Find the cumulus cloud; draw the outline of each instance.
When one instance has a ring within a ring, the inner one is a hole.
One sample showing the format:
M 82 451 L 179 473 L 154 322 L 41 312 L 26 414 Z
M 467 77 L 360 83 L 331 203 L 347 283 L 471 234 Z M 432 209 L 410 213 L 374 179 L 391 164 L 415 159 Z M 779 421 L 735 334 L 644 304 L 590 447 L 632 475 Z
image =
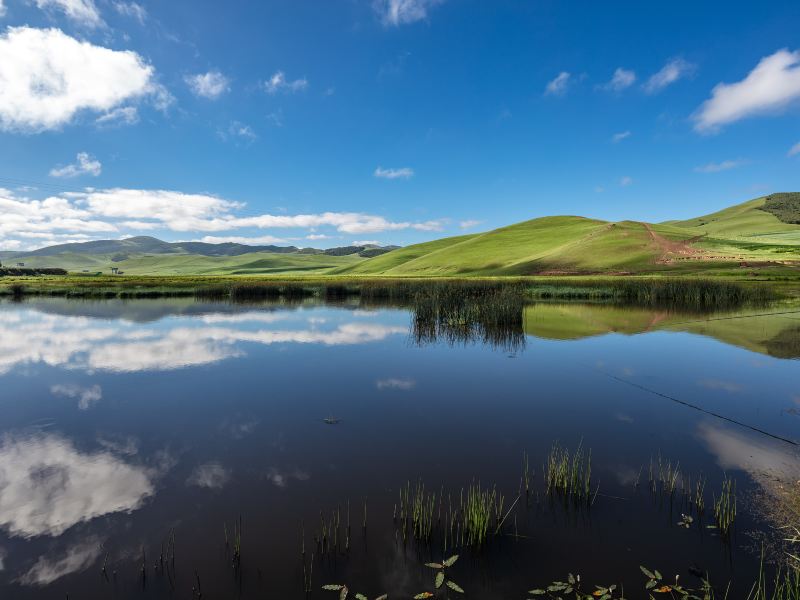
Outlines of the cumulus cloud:
M 158 108 L 166 108 L 172 99 L 168 92 L 154 80 L 154 68 L 135 52 L 112 50 L 70 37 L 58 29 L 39 29 L 27 27 L 10 27 L 0 37 L 0 130 L 33 133 L 60 128 L 69 123 L 84 110 L 106 114 L 128 101 L 149 97 Z
M 96 177 L 100 175 L 102 171 L 102 166 L 101 162 L 85 152 L 81 152 L 77 154 L 76 163 L 71 164 L 61 167 L 57 167 L 52 169 L 49 174 L 51 177 L 64 178 L 71 178 L 86 174 L 91 175 Z
M 143 25 L 147 18 L 147 11 L 142 5 L 135 2 L 115 1 L 113 5 L 116 11 L 121 15 L 132 18 L 136 20 Z
M 25 585 L 45 586 L 67 575 L 83 571 L 87 569 L 97 561 L 101 554 L 103 540 L 95 536 L 91 536 L 68 547 L 65 552 L 54 555 L 46 555 L 40 556 L 35 564 L 19 578 L 19 582 Z
M 0 247 L 40 247 L 47 242 L 64 241 L 84 241 L 92 236 L 113 234 L 160 229 L 178 232 L 202 232 L 206 233 L 231 232 L 238 229 L 272 229 L 305 228 L 317 233 L 317 228 L 330 227 L 343 234 L 361 235 L 400 230 L 441 231 L 444 220 L 432 220 L 421 222 L 393 221 L 379 215 L 334 212 L 288 215 L 259 214 L 252 216 L 238 216 L 246 205 L 207 194 L 194 194 L 165 190 L 107 189 L 89 189 L 83 192 L 70 192 L 40 200 L 29 199 L 0 188 Z
M 373 173 L 376 178 L 390 179 L 408 179 L 414 176 L 414 169 L 406 167 L 400 168 L 385 168 L 378 166 Z
M 791 53 L 788 49 L 782 49 L 769 56 L 762 58 L 753 70 L 741 81 L 729 84 L 720 83 L 714 87 L 710 98 L 704 102 L 695 114 L 695 129 L 700 132 L 716 132 L 723 126 L 752 116 L 780 112 L 788 106 L 800 100 L 800 50 Z
M 744 165 L 748 164 L 749 161 L 745 159 L 737 159 L 735 160 L 727 160 L 716 163 L 710 163 L 701 166 L 695 167 L 694 171 L 700 173 L 714 173 L 721 172 L 737 168 Z
M 390 25 L 395 26 L 412 23 L 426 19 L 430 9 L 444 2 L 444 0 L 374 0 L 373 7 L 380 18 L 384 25 Z
M 62 12 L 71 20 L 80 25 L 90 28 L 95 28 L 105 25 L 93 0 L 35 0 L 37 7 L 44 10 L 54 10 Z
M 89 387 L 83 387 L 73 384 L 57 384 L 50 387 L 52 395 L 67 397 L 73 399 L 78 399 L 78 406 L 80 410 L 86 410 L 98 402 L 102 399 L 102 388 L 98 385 L 93 385 Z
M 0 442 L 0 481 L 4 482 L 0 490 L 0 525 L 12 535 L 28 538 L 44 535 L 59 536 L 74 525 L 107 514 L 119 512 L 130 512 L 138 508 L 154 491 L 151 475 L 145 468 L 130 465 L 108 452 L 85 453 L 76 449 L 71 441 L 54 434 L 41 434 L 25 437 L 6 434 Z
M 228 125 L 227 129 L 222 129 L 218 130 L 218 134 L 221 139 L 226 140 L 232 139 L 235 140 L 242 140 L 247 143 L 255 141 L 258 137 L 254 130 L 250 126 L 235 120 Z
M 269 79 L 263 82 L 263 86 L 266 91 L 272 95 L 282 92 L 292 93 L 305 90 L 308 86 L 308 81 L 304 78 L 288 81 L 283 71 L 278 71 Z
M 204 73 L 185 76 L 185 81 L 195 95 L 212 100 L 216 99 L 229 90 L 230 80 L 219 71 L 214 70 Z
M 572 77 L 569 72 L 563 71 L 547 84 L 545 88 L 545 95 L 562 96 L 566 93 L 572 81 Z
M 612 143 L 617 143 L 631 136 L 631 132 L 629 131 L 623 131 L 625 132 L 620 132 L 613 135 L 611 139 Z
M 380 246 L 381 244 L 379 240 L 354 240 L 352 243 L 353 246 Z
M 681 58 L 677 58 L 671 60 L 656 73 L 651 76 L 643 86 L 645 92 L 649 94 L 655 94 L 661 91 L 670 85 L 692 74 L 696 69 L 695 65 L 688 62 Z
M 608 91 L 618 92 L 628 88 L 636 82 L 636 75 L 634 71 L 625 69 L 620 67 L 616 69 L 610 81 L 603 85 L 602 88 Z

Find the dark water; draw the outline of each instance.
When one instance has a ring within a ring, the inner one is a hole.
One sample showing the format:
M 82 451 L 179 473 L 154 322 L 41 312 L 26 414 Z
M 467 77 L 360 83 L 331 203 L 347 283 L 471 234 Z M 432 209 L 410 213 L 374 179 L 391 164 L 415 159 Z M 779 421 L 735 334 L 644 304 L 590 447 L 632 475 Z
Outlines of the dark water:
M 800 314 L 784 307 L 750 312 L 785 312 L 779 316 L 697 315 L 621 307 L 541 304 L 525 308 L 523 335 L 506 343 L 417 340 L 407 309 L 337 305 L 238 305 L 155 300 L 92 302 L 52 300 L 0 305 L 0 598 L 191 598 L 199 583 L 203 598 L 303 598 L 303 565 L 313 561 L 313 598 L 337 597 L 320 586 L 339 582 L 370 596 L 409 597 L 432 588 L 433 572 L 422 563 L 443 558 L 442 542 L 404 544 L 392 517 L 401 485 L 422 480 L 430 490 L 457 498 L 464 487 L 477 480 L 504 495 L 504 514 L 518 496 L 524 451 L 533 471 L 531 494 L 522 495 L 498 534 L 480 552 L 461 547 L 450 575 L 472 598 L 526 598 L 526 591 L 578 572 L 587 584 L 624 584 L 627 598 L 644 597 L 640 563 L 696 587 L 703 571 L 722 588 L 732 579 L 731 598 L 745 596 L 756 574 L 762 545 L 773 552 L 787 489 L 799 494 L 800 386 Z M 575 506 L 544 494 L 543 465 L 553 442 L 591 450 L 593 501 Z M 698 515 L 679 488 L 672 496 L 649 490 L 649 463 L 659 457 L 680 464 L 681 478 L 706 476 L 706 514 Z M 729 540 L 705 526 L 714 523 L 712 504 L 725 474 L 736 479 L 738 514 Z M 313 538 L 324 518 L 340 507 L 339 551 L 321 556 Z M 241 566 L 232 567 L 235 524 L 241 516 Z M 348 501 L 352 524 L 348 551 L 344 549 Z M 678 526 L 683 511 L 696 519 L 688 529 Z M 301 521 L 304 525 L 306 557 L 301 557 Z

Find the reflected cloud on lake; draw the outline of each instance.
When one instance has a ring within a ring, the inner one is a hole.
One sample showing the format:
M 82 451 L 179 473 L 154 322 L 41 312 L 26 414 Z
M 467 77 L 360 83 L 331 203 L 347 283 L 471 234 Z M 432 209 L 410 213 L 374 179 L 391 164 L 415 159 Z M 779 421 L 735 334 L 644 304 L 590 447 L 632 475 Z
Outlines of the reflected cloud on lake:
M 53 555 L 40 556 L 34 566 L 19 578 L 19 582 L 25 585 L 33 585 L 42 586 L 47 585 L 67 575 L 85 570 L 92 566 L 99 558 L 102 551 L 102 539 L 92 536 L 68 547 L 64 552 Z
M 230 479 L 230 471 L 224 467 L 218 461 L 213 461 L 196 467 L 186 481 L 187 485 L 210 489 L 220 490 L 227 484 Z
M 120 320 L 111 326 L 106 322 L 80 317 L 45 314 L 34 310 L 23 310 L 16 312 L 0 312 L 0 376 L 19 366 L 40 364 L 71 369 L 123 372 L 164 371 L 210 364 L 245 354 L 242 345 L 304 344 L 330 346 L 365 344 L 384 340 L 391 336 L 408 334 L 408 327 L 368 322 L 343 323 L 325 328 L 318 327 L 323 323 L 311 316 L 300 320 L 296 328 L 266 329 L 264 325 L 289 319 L 290 314 L 256 311 L 238 314 L 217 314 L 194 317 L 180 316 L 165 322 L 159 327 L 142 328 Z M 55 386 L 52 393 L 79 398 L 80 408 L 89 408 L 100 390 L 81 390 L 73 386 Z
M 76 524 L 104 515 L 117 512 L 130 512 L 140 507 L 144 500 L 154 494 L 153 475 L 147 468 L 130 465 L 107 451 L 88 453 L 79 451 L 72 442 L 55 434 L 37 434 L 29 437 L 5 435 L 0 442 L 0 527 L 6 529 L 10 535 L 28 538 L 43 535 L 57 536 Z

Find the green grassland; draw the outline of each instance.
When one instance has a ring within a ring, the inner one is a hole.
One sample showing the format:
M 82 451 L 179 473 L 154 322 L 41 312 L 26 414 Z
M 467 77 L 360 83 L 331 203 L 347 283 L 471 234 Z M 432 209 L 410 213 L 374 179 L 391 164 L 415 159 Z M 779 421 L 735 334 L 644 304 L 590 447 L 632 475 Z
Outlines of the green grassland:
M 800 224 L 796 224 L 800 210 L 800 194 L 788 193 L 761 197 L 699 218 L 655 224 L 633 221 L 610 222 L 576 216 L 558 216 L 539 218 L 481 233 L 450 237 L 396 249 L 371 258 L 355 254 L 337 256 L 294 249 L 266 249 L 223 256 L 191 253 L 191 245 L 178 247 L 150 238 L 137 238 L 139 246 L 130 241 L 131 250 L 115 253 L 93 253 L 71 245 L 67 251 L 29 256 L 15 255 L 2 261 L 12 265 L 19 261 L 32 268 L 62 268 L 81 275 L 109 273 L 112 267 L 121 270 L 124 277 L 151 275 L 177 277 L 189 275 L 230 276 L 446 277 L 500 277 L 635 275 L 775 276 L 794 277 L 800 268 Z M 160 246 L 170 246 L 169 253 L 156 253 Z M 108 248 L 111 243 L 102 241 L 98 247 Z

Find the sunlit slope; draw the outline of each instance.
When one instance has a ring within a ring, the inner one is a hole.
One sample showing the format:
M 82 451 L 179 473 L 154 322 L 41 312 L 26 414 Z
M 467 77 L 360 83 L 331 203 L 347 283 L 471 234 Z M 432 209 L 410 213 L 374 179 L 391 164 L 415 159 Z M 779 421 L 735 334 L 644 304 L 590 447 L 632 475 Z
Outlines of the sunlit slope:
M 762 209 L 766 202 L 767 197 L 761 197 L 744 203 L 733 206 L 711 214 L 683 221 L 671 221 L 665 224 L 692 229 L 710 238 L 743 241 L 748 241 L 761 244 L 777 244 L 800 245 L 800 225 L 782 222 L 774 215 Z
M 674 226 L 651 226 L 636 222 L 614 223 L 574 216 L 559 216 L 540 218 L 480 234 L 447 239 L 407 247 L 350 268 L 338 269 L 336 273 L 388 275 L 524 275 L 548 272 L 563 272 L 567 273 L 633 271 L 655 266 L 667 251 L 663 246 L 671 240 L 684 240 L 692 237 L 693 233 Z

